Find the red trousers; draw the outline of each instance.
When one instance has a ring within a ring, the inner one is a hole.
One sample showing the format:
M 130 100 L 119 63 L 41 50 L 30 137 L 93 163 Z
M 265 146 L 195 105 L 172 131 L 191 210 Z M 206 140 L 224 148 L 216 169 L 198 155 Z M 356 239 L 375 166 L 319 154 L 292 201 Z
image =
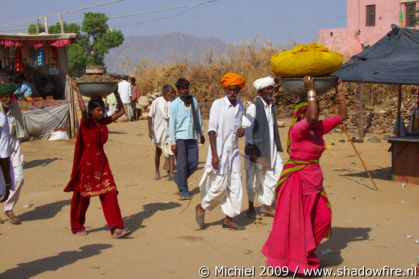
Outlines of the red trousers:
M 116 227 L 122 229 L 123 229 L 123 222 L 118 202 L 117 195 L 117 191 L 112 191 L 99 196 L 106 221 L 111 232 L 111 234 Z M 71 226 L 72 233 L 80 232 L 85 230 L 84 224 L 86 212 L 90 202 L 90 197 L 82 197 L 77 186 L 74 191 L 72 199 L 70 212 Z

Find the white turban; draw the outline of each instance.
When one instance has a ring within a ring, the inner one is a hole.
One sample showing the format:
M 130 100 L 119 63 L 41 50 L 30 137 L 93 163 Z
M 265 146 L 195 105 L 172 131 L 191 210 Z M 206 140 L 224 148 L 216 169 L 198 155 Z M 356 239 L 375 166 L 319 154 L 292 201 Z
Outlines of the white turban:
M 261 78 L 254 81 L 253 85 L 256 90 L 259 91 L 270 86 L 273 86 L 275 83 L 274 79 L 270 76 L 262 78 Z

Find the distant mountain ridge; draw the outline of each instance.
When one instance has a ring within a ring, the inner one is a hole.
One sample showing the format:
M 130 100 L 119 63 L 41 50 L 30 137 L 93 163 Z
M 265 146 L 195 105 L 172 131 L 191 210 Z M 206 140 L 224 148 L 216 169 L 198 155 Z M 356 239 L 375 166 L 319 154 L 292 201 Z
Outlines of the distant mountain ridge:
M 194 62 L 201 58 L 207 49 L 215 49 L 221 52 L 227 52 L 227 44 L 220 40 L 215 38 L 202 38 L 188 35 L 181 33 L 172 33 L 164 35 L 136 36 L 126 37 L 122 45 L 116 48 L 110 49 L 106 55 L 104 61 L 107 67 L 108 73 L 126 73 L 128 69 L 120 65 L 121 62 L 127 62 L 128 57 L 135 65 L 139 64 L 142 59 L 148 59 L 151 63 L 160 64 L 165 64 L 174 62 L 174 54 L 176 54 L 176 59 L 180 60 L 184 57 L 187 57 L 188 61 Z

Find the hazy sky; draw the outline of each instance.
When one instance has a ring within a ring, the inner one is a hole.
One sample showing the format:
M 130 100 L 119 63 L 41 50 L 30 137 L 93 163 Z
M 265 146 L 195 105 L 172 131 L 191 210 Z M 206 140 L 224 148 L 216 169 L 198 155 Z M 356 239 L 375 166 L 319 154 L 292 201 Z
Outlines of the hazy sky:
M 215 37 L 227 42 L 242 42 L 255 37 L 257 33 L 261 40 L 269 40 L 278 45 L 288 44 L 294 40 L 298 43 L 308 43 L 317 39 L 318 29 L 346 27 L 346 0 L 214 0 L 200 6 L 182 8 L 155 13 L 117 18 L 111 18 L 108 22 L 110 27 L 121 30 L 125 36 L 163 34 L 174 32 L 178 32 L 201 37 Z M 11 23 L 35 17 L 42 17 L 41 24 L 43 24 L 43 16 L 49 15 L 110 1 L 105 0 L 0 0 L 0 25 Z M 81 22 L 84 12 L 103 12 L 109 17 L 169 8 L 207 1 L 203 0 L 124 0 L 119 2 L 78 12 L 64 14 L 63 19 L 67 22 Z M 6 26 L 0 26 L 0 33 L 10 33 L 25 32 L 27 30 L 3 31 L 7 29 L 25 28 L 34 21 Z M 50 25 L 58 21 L 58 16 L 51 16 L 48 20 Z

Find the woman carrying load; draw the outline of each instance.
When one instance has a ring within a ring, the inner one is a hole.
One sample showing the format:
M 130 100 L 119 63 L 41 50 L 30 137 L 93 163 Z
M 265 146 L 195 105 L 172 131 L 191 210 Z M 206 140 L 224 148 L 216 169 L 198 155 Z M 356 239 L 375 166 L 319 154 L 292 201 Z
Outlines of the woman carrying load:
M 261 252 L 267 257 L 267 265 L 276 268 L 287 267 L 290 272 L 304 274 L 304 270 L 311 270 L 319 268 L 320 264 L 315 251 L 323 238 L 330 236 L 331 220 L 331 207 L 323 187 L 323 174 L 318 160 L 325 149 L 324 135 L 341 123 L 347 116 L 347 110 L 345 98 L 342 88 L 342 81 L 339 81 L 335 87 L 338 106 L 338 114 L 319 121 L 319 109 L 312 77 L 306 76 L 304 81 L 307 92 L 307 102 L 301 102 L 296 106 L 293 119 L 290 127 L 287 148 L 290 158 L 285 164 L 276 188 L 277 201 L 275 215 L 272 230 Z
M 78 101 L 82 116 L 79 132 L 77 136 L 76 144 L 74 154 L 73 168 L 71 178 L 64 191 L 74 191 L 71 204 L 71 229 L 74 235 L 87 235 L 84 225 L 86 212 L 90 201 L 90 197 L 99 196 L 107 223 L 113 238 L 120 238 L 128 235 L 131 231 L 123 228 L 123 222 L 117 198 L 118 193 L 103 146 L 106 142 L 108 138 L 108 132 L 107 125 L 115 121 L 125 113 L 123 105 L 117 89 L 114 91 L 118 104 L 118 111 L 110 117 L 104 117 L 104 102 L 100 99 L 91 99 L 88 104 L 88 108 L 86 109 L 79 90 L 75 82 L 73 84 L 78 96 Z

